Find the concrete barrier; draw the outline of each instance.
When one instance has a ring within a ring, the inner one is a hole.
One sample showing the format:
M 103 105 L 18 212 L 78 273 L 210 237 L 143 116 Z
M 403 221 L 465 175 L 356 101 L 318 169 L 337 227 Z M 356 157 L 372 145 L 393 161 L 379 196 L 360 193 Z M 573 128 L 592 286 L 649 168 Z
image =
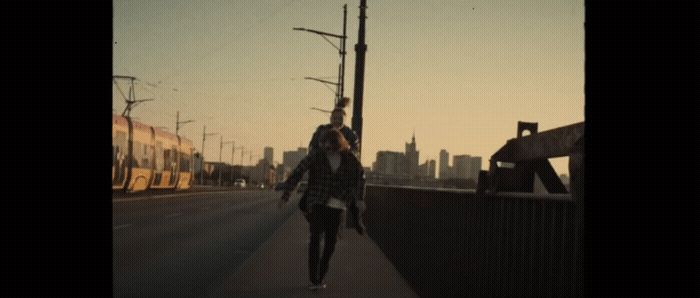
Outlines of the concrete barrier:
M 364 215 L 369 235 L 412 286 L 421 297 L 446 297 L 450 296 L 485 297 L 560 296 L 572 297 L 583 296 L 581 273 L 582 235 L 575 202 L 570 195 L 542 195 L 507 193 L 478 195 L 473 191 L 444 190 L 408 187 L 399 187 L 368 185 L 366 191 L 367 210 Z

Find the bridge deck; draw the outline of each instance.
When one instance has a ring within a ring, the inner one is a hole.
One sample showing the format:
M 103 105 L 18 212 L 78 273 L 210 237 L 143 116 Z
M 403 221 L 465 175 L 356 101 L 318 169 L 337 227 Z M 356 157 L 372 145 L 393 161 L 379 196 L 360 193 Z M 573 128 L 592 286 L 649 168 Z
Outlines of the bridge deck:
M 271 237 L 255 254 L 248 259 L 238 272 L 223 282 L 222 286 L 209 296 L 216 297 L 223 296 L 234 297 L 418 297 L 405 280 L 372 240 L 365 236 L 361 236 L 351 229 L 344 230 L 341 239 L 337 242 L 336 247 L 325 282 L 329 286 L 316 292 L 308 290 L 307 248 L 308 224 L 298 210 Z

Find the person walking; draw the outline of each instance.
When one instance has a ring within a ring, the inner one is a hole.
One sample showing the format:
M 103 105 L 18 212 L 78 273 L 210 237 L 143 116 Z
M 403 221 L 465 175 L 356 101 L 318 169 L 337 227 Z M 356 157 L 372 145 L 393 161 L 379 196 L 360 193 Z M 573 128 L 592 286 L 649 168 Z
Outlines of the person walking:
M 328 265 L 335 248 L 337 234 L 341 219 L 341 213 L 349 207 L 353 220 L 353 226 L 359 234 L 364 235 L 365 228 L 361 220 L 361 215 L 365 207 L 361 193 L 362 181 L 364 177 L 364 173 L 361 163 L 350 150 L 350 146 L 339 129 L 329 129 L 321 136 L 319 143 L 321 147 L 305 157 L 293 171 L 282 186 L 284 192 L 277 207 L 281 208 L 289 199 L 290 195 L 306 172 L 310 173 L 306 196 L 306 209 L 309 210 L 307 218 L 309 222 L 310 238 L 308 262 L 309 277 L 311 282 L 309 289 L 316 290 L 327 287 L 323 280 L 328 270 Z M 325 234 L 323 255 L 319 257 L 320 249 L 321 234 Z
M 318 126 L 309 143 L 309 154 L 315 150 L 319 149 L 319 141 L 324 132 L 334 128 L 339 130 L 350 145 L 350 151 L 357 156 L 359 148 L 359 138 L 356 132 L 349 127 L 345 125 L 346 114 L 345 109 L 351 99 L 344 97 L 336 106 L 332 111 L 330 117 L 330 123 Z
M 350 151 L 357 157 L 359 153 L 359 138 L 356 132 L 349 127 L 345 125 L 346 112 L 345 109 L 349 103 L 350 99 L 346 97 L 339 101 L 331 114 L 330 119 L 330 123 L 318 126 L 311 139 L 309 145 L 309 154 L 314 153 L 312 152 L 320 148 L 319 141 L 322 135 L 327 131 L 331 129 L 335 129 L 339 130 L 350 145 Z M 306 193 L 305 191 L 299 203 L 299 207 L 302 211 L 307 219 L 308 221 L 308 210 L 306 210 Z M 344 210 L 341 215 L 341 223 L 339 226 L 338 238 L 341 238 L 341 232 L 345 226 L 347 214 Z

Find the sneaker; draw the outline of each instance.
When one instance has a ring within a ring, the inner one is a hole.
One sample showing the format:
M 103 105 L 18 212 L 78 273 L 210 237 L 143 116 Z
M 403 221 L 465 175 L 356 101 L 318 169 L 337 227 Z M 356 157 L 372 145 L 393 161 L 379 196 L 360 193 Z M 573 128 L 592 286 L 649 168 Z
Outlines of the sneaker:
M 314 291 L 321 289 L 326 288 L 327 285 L 325 284 L 313 284 L 309 286 L 308 285 L 308 289 Z

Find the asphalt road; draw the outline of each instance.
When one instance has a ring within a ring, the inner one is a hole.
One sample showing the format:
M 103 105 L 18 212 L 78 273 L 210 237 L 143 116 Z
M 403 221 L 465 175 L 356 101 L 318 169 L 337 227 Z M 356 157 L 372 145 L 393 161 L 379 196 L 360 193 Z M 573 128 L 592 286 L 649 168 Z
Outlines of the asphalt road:
M 219 287 L 223 280 L 237 271 L 248 257 L 260 247 L 272 234 L 296 209 L 298 194 L 282 209 L 276 208 L 280 193 L 269 191 L 234 191 L 157 196 L 142 200 L 138 198 L 113 202 L 113 277 L 115 297 L 206 297 L 211 290 Z

